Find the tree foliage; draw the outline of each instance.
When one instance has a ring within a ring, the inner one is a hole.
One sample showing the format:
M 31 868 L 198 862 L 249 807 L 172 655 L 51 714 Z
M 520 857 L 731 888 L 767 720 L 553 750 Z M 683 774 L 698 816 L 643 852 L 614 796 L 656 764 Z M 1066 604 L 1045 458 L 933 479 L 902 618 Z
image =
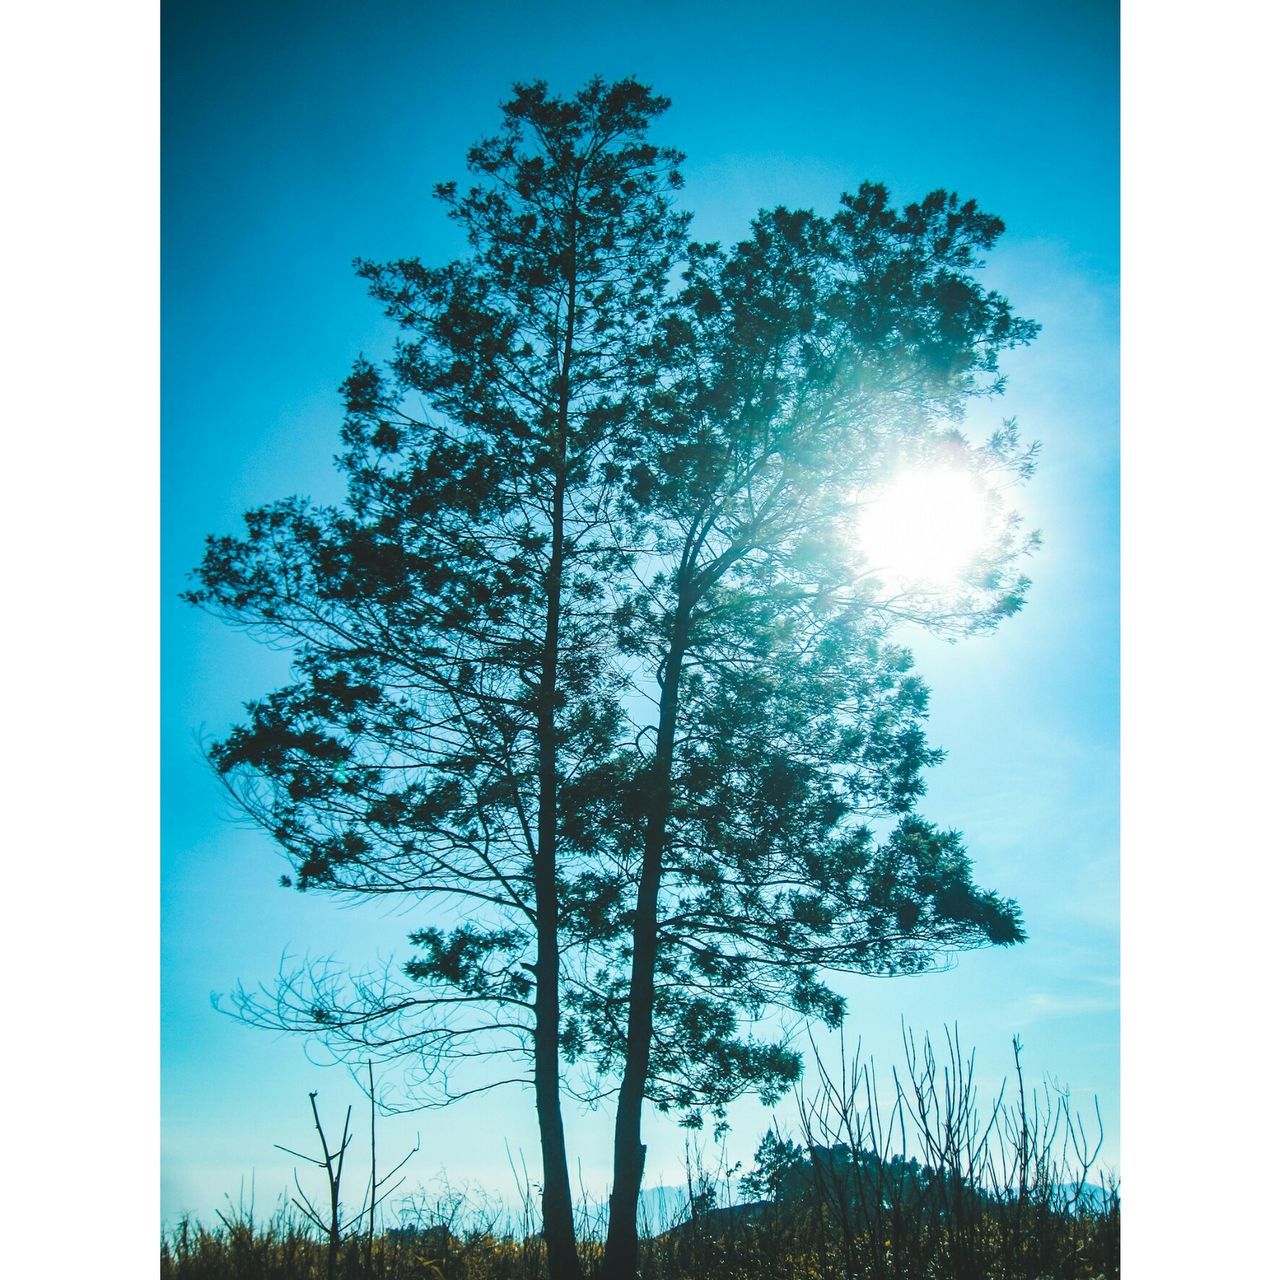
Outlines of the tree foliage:
M 498 1054 L 502 1078 L 530 1078 L 537 1092 L 547 1198 L 559 1222 L 550 1249 L 557 1274 L 573 1275 L 571 1202 L 559 1112 L 560 950 L 559 884 L 565 867 L 595 849 L 589 796 L 603 784 L 618 720 L 600 604 L 622 558 L 608 533 L 660 303 L 687 221 L 670 207 L 679 156 L 646 141 L 647 125 L 667 104 L 638 83 L 594 81 L 572 99 L 553 98 L 542 84 L 518 86 L 499 134 L 470 150 L 473 187 L 440 186 L 437 193 L 466 233 L 470 255 L 440 268 L 412 259 L 356 267 L 404 334 L 385 369 L 361 359 L 344 386 L 346 503 L 331 510 L 289 501 L 249 514 L 243 536 L 212 540 L 190 599 L 293 650 L 295 682 L 249 709 L 248 721 L 212 751 L 213 762 L 247 810 L 291 855 L 299 886 L 355 894 L 408 893 L 426 901 L 436 922 L 414 935 L 419 953 L 405 973 L 425 994 L 363 976 L 351 988 L 287 975 L 274 1011 L 241 1001 L 248 1017 L 344 1034 L 364 1048 L 414 1048 L 437 1096 L 451 1096 L 454 1059 Z M 425 1015 L 408 1034 L 399 1025 L 406 1014 Z

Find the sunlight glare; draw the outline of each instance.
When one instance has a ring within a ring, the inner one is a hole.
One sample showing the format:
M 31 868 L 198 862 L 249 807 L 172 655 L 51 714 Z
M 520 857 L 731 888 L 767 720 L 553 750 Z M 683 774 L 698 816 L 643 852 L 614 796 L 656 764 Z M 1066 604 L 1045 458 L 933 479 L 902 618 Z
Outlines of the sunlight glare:
M 989 539 L 986 493 L 971 474 L 954 467 L 939 466 L 902 472 L 867 502 L 859 523 L 861 545 L 869 566 L 878 577 L 896 589 L 912 586 L 938 589 L 956 583 Z

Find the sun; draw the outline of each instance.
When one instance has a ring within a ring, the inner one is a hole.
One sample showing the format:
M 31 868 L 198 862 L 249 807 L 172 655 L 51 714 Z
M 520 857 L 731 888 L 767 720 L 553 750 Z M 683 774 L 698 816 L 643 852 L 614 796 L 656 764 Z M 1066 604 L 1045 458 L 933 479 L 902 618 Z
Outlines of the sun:
M 869 569 L 888 586 L 896 590 L 914 588 L 935 591 L 958 585 L 966 570 L 991 540 L 988 494 L 971 473 L 952 466 L 935 466 L 901 472 L 877 491 L 868 495 L 858 517 L 859 541 Z

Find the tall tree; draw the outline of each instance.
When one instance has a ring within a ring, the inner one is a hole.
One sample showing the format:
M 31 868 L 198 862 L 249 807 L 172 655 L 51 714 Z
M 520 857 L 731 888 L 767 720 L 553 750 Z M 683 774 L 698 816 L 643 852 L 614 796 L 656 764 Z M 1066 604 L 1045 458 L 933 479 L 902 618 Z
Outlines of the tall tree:
M 650 536 L 650 576 L 623 613 L 623 637 L 657 691 L 657 716 L 637 764 L 627 891 L 626 989 L 597 975 L 584 1015 L 609 1067 L 621 1066 L 605 1274 L 619 1280 L 636 1269 L 636 1205 L 645 1161 L 640 1122 L 646 1095 L 662 1105 L 721 1104 L 748 1086 L 773 1091 L 795 1077 L 799 1061 L 783 1046 L 741 1038 L 738 1019 L 773 1004 L 838 1022 L 844 1005 L 820 978 L 824 971 L 893 972 L 926 968 L 942 949 L 1015 942 L 1022 937 L 1016 906 L 973 887 L 960 837 L 927 825 L 912 812 L 930 754 L 920 728 L 926 697 L 904 653 L 884 644 L 887 627 L 904 615 L 951 634 L 989 627 L 1021 606 L 1026 584 L 1014 564 L 1023 549 L 1015 517 L 993 509 L 988 547 L 944 600 L 906 589 L 889 596 L 857 556 L 858 501 L 897 467 L 939 456 L 989 483 L 1029 475 L 1035 450 L 1021 450 L 1011 425 L 976 450 L 955 429 L 969 397 L 999 391 L 998 352 L 1031 339 L 1036 329 L 973 277 L 1003 225 L 943 191 L 896 212 L 882 187 L 866 184 L 829 219 L 780 209 L 757 219 L 752 236 L 727 254 L 714 245 L 694 248 L 679 311 L 663 326 L 662 394 L 656 397 L 648 447 L 630 472 L 636 524 Z M 867 818 L 890 815 L 901 820 L 878 845 Z M 626 1005 L 625 1033 L 618 1031 L 617 1007 Z
M 775 1092 L 797 1075 L 789 1048 L 740 1029 L 770 1005 L 836 1021 L 844 1010 L 822 973 L 919 970 L 945 949 L 1018 940 L 1017 908 L 974 887 L 960 839 L 919 819 L 926 693 L 887 631 L 904 614 L 953 633 L 989 626 L 1022 603 L 1016 526 L 1002 524 L 958 597 L 886 596 L 856 557 L 859 495 L 899 464 L 940 453 L 977 473 L 1028 470 L 1012 429 L 974 450 L 954 430 L 969 396 L 999 389 L 997 354 L 1035 331 L 972 276 L 1000 223 L 940 192 L 897 213 L 880 187 L 865 187 L 832 218 L 775 210 L 733 251 L 686 244 L 687 221 L 670 207 L 680 157 L 645 140 L 665 102 L 634 82 L 595 81 L 570 100 L 518 86 L 500 134 L 470 151 L 476 186 L 438 190 L 469 238 L 470 256 L 439 269 L 411 259 L 359 268 L 404 335 L 386 369 L 359 360 L 344 388 L 346 503 L 330 510 L 292 499 L 250 513 L 241 537 L 211 539 L 191 600 L 293 652 L 293 676 L 211 752 L 239 802 L 291 855 L 297 887 L 358 895 L 410 894 L 426 913 L 403 975 L 305 969 L 262 998 L 240 993 L 244 1017 L 326 1035 L 334 1046 L 416 1055 L 423 1085 L 442 1099 L 516 1078 L 533 1084 L 542 1145 L 544 1225 L 553 1280 L 579 1275 L 560 1100 L 565 1056 L 620 1079 L 608 1262 L 611 1275 L 634 1274 L 643 1105 L 719 1108 L 746 1087 Z M 632 720 L 644 698 L 656 704 L 652 723 Z M 667 296 L 679 261 L 685 287 Z M 503 1068 L 477 1079 L 478 1059 Z
M 249 513 L 242 537 L 211 539 L 190 600 L 293 651 L 292 683 L 249 708 L 248 720 L 212 749 L 212 760 L 244 807 L 292 857 L 297 887 L 360 895 L 413 894 L 430 910 L 461 905 L 462 924 L 427 923 L 414 934 L 413 990 L 362 983 L 346 995 L 323 974 L 304 986 L 285 980 L 272 1010 L 244 998 L 246 1016 L 386 1042 L 396 1034 L 370 1030 L 412 1012 L 415 1046 L 446 1095 L 457 1058 L 527 1056 L 542 1146 L 544 1225 L 552 1280 L 579 1276 L 561 1108 L 561 884 L 568 863 L 591 855 L 595 841 L 585 797 L 606 785 L 618 713 L 600 625 L 607 584 L 624 560 L 606 534 L 618 499 L 655 325 L 687 222 L 670 208 L 680 156 L 647 142 L 647 129 L 668 104 L 631 79 L 609 85 L 598 79 L 570 99 L 554 98 L 541 83 L 517 87 L 499 134 L 470 150 L 471 189 L 437 188 L 471 245 L 469 257 L 438 268 L 413 259 L 357 266 L 404 335 L 385 371 L 361 359 L 345 385 L 345 506 L 327 510 L 293 499 Z

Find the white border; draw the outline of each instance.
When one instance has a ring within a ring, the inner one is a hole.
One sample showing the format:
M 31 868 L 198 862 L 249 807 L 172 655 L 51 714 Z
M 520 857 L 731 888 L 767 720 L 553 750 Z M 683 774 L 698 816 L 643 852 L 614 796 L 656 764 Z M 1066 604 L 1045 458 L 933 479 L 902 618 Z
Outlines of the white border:
M 154 1271 L 158 1233 L 158 777 L 158 7 L 150 3 L 61 2 L 6 7 L 0 38 L 0 115 L 4 130 L 2 384 L 6 653 L 4 700 L 4 968 L 9 993 L 3 1016 L 6 1076 L 1 1199 L 8 1207 L 17 1274 L 69 1274 L 95 1268 Z
M 1273 921 L 1277 897 L 1274 758 L 1277 645 L 1271 624 L 1276 586 L 1276 320 L 1280 289 L 1276 263 L 1274 8 L 1235 0 L 1207 7 L 1159 0 L 1127 0 L 1123 13 L 1123 913 L 1122 1077 L 1125 1265 L 1130 1276 L 1254 1275 L 1275 1252 L 1264 1236 L 1275 1214 L 1275 1085 L 1270 1068 L 1275 1004 Z

